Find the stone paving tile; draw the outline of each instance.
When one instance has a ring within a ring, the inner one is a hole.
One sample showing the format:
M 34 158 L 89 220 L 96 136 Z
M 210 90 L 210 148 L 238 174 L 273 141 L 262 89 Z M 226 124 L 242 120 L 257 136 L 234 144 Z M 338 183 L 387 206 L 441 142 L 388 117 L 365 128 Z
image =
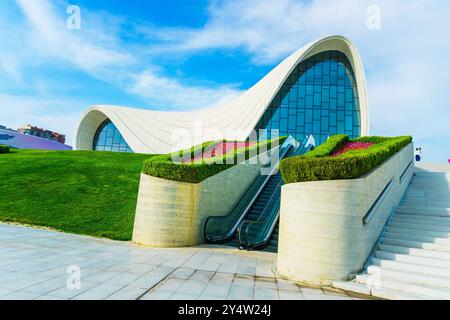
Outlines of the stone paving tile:
M 270 261 L 263 259 L 257 259 L 256 274 L 256 276 L 270 278 L 275 278 L 275 276 L 272 270 L 273 269 L 275 265 L 274 261 Z
M 324 292 L 319 288 L 314 288 L 302 287 L 301 290 L 302 294 L 317 295 L 324 295 Z
M 277 290 L 278 288 L 275 279 L 269 278 L 264 278 L 258 277 L 260 278 L 256 278 L 255 283 L 255 287 L 258 288 L 264 288 L 268 289 Z
M 195 271 L 194 269 L 186 268 L 179 268 L 173 272 L 169 277 L 170 278 L 185 280 L 189 279 Z
M 114 285 L 119 285 L 124 286 L 135 281 L 140 278 L 142 276 L 134 273 L 118 273 L 120 274 L 116 276 L 107 280 L 107 283 Z
M 22 291 L 27 293 L 45 295 L 57 290 L 66 286 L 67 280 L 66 278 L 58 277 L 60 278 L 55 278 L 41 283 L 36 285 L 31 286 L 24 289 Z
M 194 280 L 206 283 L 208 283 L 214 275 L 214 272 L 201 270 L 197 270 L 189 279 L 190 280 Z
M 252 286 L 245 285 L 234 283 L 233 283 L 230 288 L 227 296 L 227 300 L 253 300 L 254 294 L 254 287 Z
M 208 284 L 200 296 L 200 300 L 206 300 L 210 299 L 215 300 L 225 300 L 228 294 L 230 288 L 232 284 L 232 279 L 227 279 L 220 275 L 216 277 L 216 274 Z
M 9 294 L 5 295 L 1 297 L 1 300 L 32 300 L 37 298 L 41 295 L 39 294 L 35 294 L 17 291 Z
M 256 260 L 255 258 L 251 258 L 243 257 L 240 262 L 236 273 L 244 275 L 253 276 L 257 275 L 256 274 Z
M 69 289 L 65 286 L 52 292 L 48 293 L 48 295 L 59 297 L 65 299 L 70 299 L 76 296 L 81 294 L 86 291 L 94 287 L 99 285 L 99 283 L 98 282 L 94 282 L 82 281 L 81 284 L 81 289 Z
M 248 286 L 253 288 L 255 284 L 255 280 L 254 277 L 245 275 L 236 275 L 233 282 L 233 286 L 235 284 L 244 286 Z
M 296 300 L 307 299 L 355 299 L 341 293 L 312 288 L 302 288 L 293 282 L 277 278 L 273 271 L 276 261 L 276 254 L 238 251 L 234 248 L 205 246 L 193 248 L 167 249 L 154 249 L 135 246 L 130 243 L 106 240 L 17 226 L 0 224 L 0 299 L 37 299 L 42 300 L 87 299 L 120 299 L 165 300 L 169 299 L 182 300 L 204 299 L 231 300 L 274 299 Z M 81 270 L 81 290 L 68 290 L 67 283 L 69 266 L 79 266 Z
M 198 298 L 198 294 L 192 293 L 175 292 L 174 294 L 170 296 L 169 300 L 183 300 L 181 301 L 190 300 L 197 300 Z
M 300 292 L 300 287 L 296 284 L 290 281 L 282 279 L 277 279 L 277 286 L 278 290 L 298 292 Z
M 233 274 L 237 273 L 237 272 L 241 257 L 229 257 L 231 258 L 227 261 L 222 262 L 216 272 Z
M 158 284 L 156 288 L 160 290 L 167 291 L 172 291 L 174 292 L 180 288 L 186 281 L 185 281 L 181 279 L 167 279 Z
M 206 287 L 208 283 L 204 281 L 198 280 L 190 279 L 186 281 L 177 289 L 176 293 L 188 294 L 194 296 L 199 297 L 203 291 Z
M 300 290 L 294 291 L 278 290 L 278 292 L 280 300 L 305 300 L 304 296 L 301 294 Z
M 255 287 L 254 290 L 254 299 L 257 300 L 277 300 L 281 299 L 279 297 L 278 290 L 274 289 L 264 288 L 259 287 Z
M 43 300 L 47 301 L 56 300 L 58 301 L 63 300 L 69 300 L 67 299 L 66 299 L 59 297 L 48 295 L 44 295 L 42 296 L 38 296 L 40 297 L 33 299 L 36 300 Z
M 1 298 L 1 297 L 12 293 L 15 291 L 13 290 L 9 290 L 1 288 L 0 289 L 0 300 Z
M 147 290 L 145 289 L 137 288 L 129 286 L 125 286 L 118 291 L 111 295 L 106 298 L 106 300 L 135 300 L 137 299 L 144 294 Z
M 101 272 L 89 275 L 88 277 L 83 277 L 83 279 L 87 281 L 98 282 L 109 282 L 108 280 L 112 279 L 122 274 L 118 272 L 105 271 L 101 271 Z
M 109 284 L 107 283 L 103 283 L 88 290 L 72 298 L 74 300 L 90 300 L 105 299 L 110 296 L 117 292 L 124 287 L 122 286 Z
M 303 294 L 303 296 L 305 299 L 306 300 L 351 300 L 353 299 L 347 296 L 334 296 L 319 294 Z
M 152 291 L 145 294 L 140 300 L 167 300 L 175 293 L 172 291 L 167 291 L 161 290 L 155 289 L 157 290 L 152 290 Z

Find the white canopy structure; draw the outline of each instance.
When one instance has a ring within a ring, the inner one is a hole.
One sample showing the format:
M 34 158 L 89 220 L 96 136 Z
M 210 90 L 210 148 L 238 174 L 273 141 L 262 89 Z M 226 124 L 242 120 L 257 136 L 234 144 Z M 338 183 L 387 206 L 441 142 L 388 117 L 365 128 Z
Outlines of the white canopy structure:
M 193 145 L 209 140 L 228 139 L 244 140 L 250 135 L 292 72 L 301 62 L 318 54 L 330 51 L 338 51 L 346 56 L 353 70 L 357 94 L 359 100 L 360 132 L 362 136 L 369 135 L 369 119 L 365 77 L 361 58 L 355 46 L 347 39 L 341 36 L 329 36 L 308 44 L 294 53 L 283 61 L 261 80 L 234 100 L 215 108 L 189 112 L 172 112 L 156 111 L 116 106 L 100 105 L 89 108 L 83 115 L 76 128 L 73 144 L 76 150 L 93 150 L 94 139 L 97 131 L 104 121 L 109 119 L 115 126 L 131 149 L 137 153 L 159 154 L 174 151 L 179 144 L 179 137 L 188 131 L 191 136 Z

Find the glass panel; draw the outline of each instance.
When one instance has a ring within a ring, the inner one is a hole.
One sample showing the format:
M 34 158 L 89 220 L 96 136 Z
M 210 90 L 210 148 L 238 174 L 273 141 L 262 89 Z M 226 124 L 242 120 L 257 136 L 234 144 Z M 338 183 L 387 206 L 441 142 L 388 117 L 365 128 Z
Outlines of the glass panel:
M 105 120 L 100 126 L 97 131 L 94 138 L 93 146 L 93 150 L 99 151 L 103 151 L 124 152 L 131 153 L 133 152 L 126 142 L 123 137 L 119 131 L 110 120 Z
M 267 116 L 263 116 L 255 129 L 280 129 L 280 136 L 291 134 L 300 142 L 305 135 L 315 134 L 316 142 L 324 142 L 329 135 L 340 133 L 349 133 L 352 139 L 360 136 L 360 118 L 358 92 L 354 75 L 351 65 L 347 58 L 343 53 L 336 51 L 329 51 L 314 56 L 299 64 L 295 69 L 272 102 L 270 110 L 266 111 Z

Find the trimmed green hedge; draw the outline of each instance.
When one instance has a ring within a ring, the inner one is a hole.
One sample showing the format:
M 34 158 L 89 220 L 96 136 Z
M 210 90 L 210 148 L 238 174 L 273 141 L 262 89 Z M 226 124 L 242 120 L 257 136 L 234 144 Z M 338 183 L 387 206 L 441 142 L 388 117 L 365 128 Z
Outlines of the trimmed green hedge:
M 1 145 L 0 143 L 0 154 L 10 153 L 10 147 L 5 145 Z
M 351 150 L 339 156 L 335 157 L 331 156 L 333 152 L 339 149 L 339 147 L 349 139 L 341 135 L 331 137 L 329 140 L 315 150 L 305 155 L 281 160 L 280 169 L 283 179 L 286 184 L 299 182 L 329 180 L 356 179 L 368 173 L 406 146 L 412 142 L 412 137 L 408 136 L 395 137 L 391 138 L 383 137 L 365 137 L 353 140 L 351 142 L 372 142 L 376 144 L 368 149 Z
M 329 155 L 334 152 L 333 151 L 338 149 L 342 146 L 347 142 L 349 141 L 349 137 L 348 136 L 343 134 L 338 134 L 340 135 L 335 135 L 330 137 L 327 141 L 313 150 L 305 154 L 304 157 L 307 158 L 324 157 Z
M 192 160 L 200 152 L 202 152 L 222 141 L 208 142 L 190 149 L 164 155 L 156 156 L 148 160 L 144 161 L 143 173 L 152 176 L 175 181 L 193 183 L 199 183 L 206 179 L 232 167 L 238 163 L 247 160 L 258 153 L 261 150 L 270 150 L 274 143 L 280 145 L 286 140 L 286 137 L 260 142 L 249 147 L 245 147 L 237 149 L 232 152 L 206 159 L 199 160 L 191 163 L 176 163 L 172 161 L 173 156 L 183 157 L 187 154 Z

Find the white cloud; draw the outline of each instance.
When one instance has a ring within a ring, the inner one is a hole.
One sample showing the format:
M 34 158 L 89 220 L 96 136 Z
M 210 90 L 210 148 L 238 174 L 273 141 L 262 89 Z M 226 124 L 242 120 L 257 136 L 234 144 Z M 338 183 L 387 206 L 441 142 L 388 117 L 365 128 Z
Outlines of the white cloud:
M 139 45 L 127 51 L 119 36 L 122 20 L 103 13 L 97 14 L 81 8 L 82 30 L 70 30 L 66 28 L 65 20 L 66 16 L 56 13 L 55 7 L 46 0 L 17 0 L 18 4 L 27 18 L 28 22 L 31 27 L 29 38 L 32 43 L 34 52 L 38 53 L 45 58 L 54 58 L 80 68 L 96 78 L 105 81 L 142 98 L 148 103 L 157 108 L 186 109 L 207 107 L 237 94 L 238 91 L 229 86 L 214 86 L 206 87 L 194 85 L 187 85 L 178 80 L 161 75 L 161 71 L 157 72 L 158 68 L 145 61 L 146 58 L 139 54 L 143 46 Z M 142 68 L 147 71 L 143 72 L 135 70 Z M 64 8 L 63 2 L 58 8 Z M 89 28 L 82 28 L 89 24 Z M 59 12 L 65 13 L 65 9 Z
M 418 143 L 431 146 L 438 136 L 450 139 L 448 128 L 450 113 L 448 108 L 450 75 L 450 62 L 445 56 L 450 50 L 450 39 L 448 35 L 450 28 L 450 2 L 446 0 L 427 1 L 423 0 L 378 0 L 316 0 L 305 2 L 291 0 L 267 1 L 239 0 L 241 1 L 213 2 L 209 9 L 209 20 L 202 28 L 194 29 L 177 28 L 156 30 L 152 29 L 143 30 L 148 36 L 159 40 L 153 51 L 159 54 L 176 53 L 192 54 L 201 50 L 221 49 L 226 50 L 244 49 L 255 63 L 273 65 L 306 43 L 319 37 L 334 34 L 345 35 L 354 42 L 361 52 L 367 73 L 372 130 L 376 134 L 413 134 Z M 367 8 L 372 5 L 378 5 L 381 11 L 381 30 L 371 30 L 367 28 Z M 440 160 L 445 158 L 442 151 Z
M 115 47 L 111 49 L 104 46 L 107 41 L 103 41 L 103 33 L 96 36 L 92 31 L 88 36 L 77 30 L 70 30 L 66 28 L 66 20 L 67 16 L 56 14 L 52 5 L 47 0 L 16 0 L 31 26 L 31 39 L 33 46 L 35 52 L 45 56 L 50 56 L 55 57 L 63 61 L 69 62 L 86 71 L 96 74 L 104 69 L 113 66 L 133 63 L 133 57 Z M 83 37 L 77 33 L 82 33 Z
M 239 93 L 234 85 L 194 84 L 190 80 L 168 77 L 154 62 L 158 55 L 184 57 L 202 50 L 213 50 L 247 52 L 254 64 L 273 65 L 306 43 L 319 37 L 332 34 L 343 34 L 352 40 L 360 50 L 366 67 L 373 134 L 414 134 L 418 141 L 427 143 L 437 136 L 450 138 L 448 130 L 449 115 L 447 102 L 450 98 L 448 91 L 450 61 L 444 56 L 450 49 L 448 34 L 450 27 L 450 3 L 446 0 L 396 0 L 315 0 L 302 2 L 291 0 L 269 1 L 244 0 L 223 2 L 212 1 L 208 9 L 208 21 L 202 28 L 158 28 L 144 25 L 134 26 L 139 33 L 136 38 L 147 35 L 147 43 L 124 44 L 121 37 L 123 19 L 119 17 L 104 17 L 102 13 L 90 12 L 82 8 L 83 25 L 89 24 L 91 28 L 83 28 L 81 32 L 68 31 L 65 27 L 65 10 L 54 10 L 63 6 L 61 1 L 55 3 L 47 0 L 16 0 L 27 19 L 29 28 L 18 29 L 18 23 L 0 23 L 9 27 L 0 33 L 6 40 L 8 33 L 16 35 L 24 46 L 33 45 L 28 49 L 32 55 L 17 50 L 18 46 L 11 41 L 2 46 L 0 68 L 12 79 L 23 81 L 21 72 L 25 65 L 40 59 L 65 63 L 85 71 L 94 77 L 141 97 L 154 107 L 174 109 L 189 109 L 208 106 L 217 103 L 223 97 L 231 97 Z M 366 26 L 368 6 L 375 4 L 381 8 L 381 30 L 369 30 Z
M 166 109 L 175 109 L 179 108 L 192 109 L 199 109 L 209 106 L 218 105 L 238 95 L 241 92 L 230 86 L 222 86 L 213 88 L 196 86 L 184 86 L 174 79 L 156 76 L 150 72 L 144 72 L 134 77 L 133 85 L 129 89 L 129 91 L 149 99 L 154 103 L 160 105 L 165 105 Z
M 1 124 L 6 125 L 14 129 L 26 124 L 32 124 L 41 127 L 64 134 L 66 134 L 66 143 L 72 144 L 72 129 L 79 118 L 84 107 L 82 101 L 78 101 L 74 99 L 62 98 L 46 98 L 37 99 L 33 96 L 17 95 L 0 94 Z M 26 123 L 22 119 L 26 119 Z

